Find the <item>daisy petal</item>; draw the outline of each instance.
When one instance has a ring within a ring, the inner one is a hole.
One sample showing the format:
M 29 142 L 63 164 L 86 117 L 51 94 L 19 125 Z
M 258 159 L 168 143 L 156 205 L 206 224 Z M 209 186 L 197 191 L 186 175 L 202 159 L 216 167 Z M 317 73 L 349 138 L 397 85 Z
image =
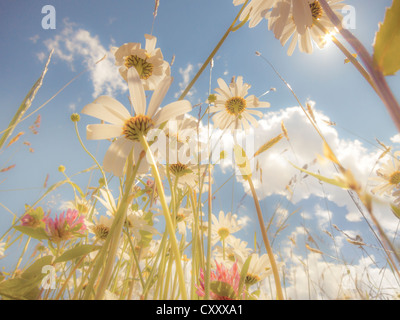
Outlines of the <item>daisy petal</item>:
M 145 48 L 147 52 L 151 55 L 153 54 L 151 53 L 155 50 L 157 39 L 157 38 L 151 35 L 147 34 L 144 35 L 146 40 Z
M 115 113 L 115 115 L 119 117 L 123 120 L 130 117 L 131 116 L 129 112 L 122 103 L 121 103 L 117 100 L 109 96 L 107 96 L 103 95 L 95 99 L 93 103 L 100 104 L 104 105 L 105 107 L 112 108 Z
M 85 137 L 89 140 L 95 140 L 108 139 L 118 137 L 122 134 L 122 130 L 121 126 L 110 124 L 89 124 L 91 125 L 87 125 L 86 132 L 87 136 Z
M 289 16 L 290 10 L 290 3 L 286 2 L 280 2 L 278 5 L 277 9 L 272 9 L 274 10 L 278 10 L 279 14 L 279 17 L 274 24 L 273 29 L 274 34 L 277 39 L 280 39 L 282 35 L 283 30 Z
M 110 103 L 106 105 L 105 104 L 97 103 L 98 99 L 84 107 L 81 112 L 82 113 L 113 124 L 118 125 L 123 125 L 125 119 L 130 117 L 129 113 L 123 106 L 124 111 L 120 110 L 119 111 L 119 107 L 115 108 L 116 104 L 114 102 L 120 103 L 114 99 L 109 97 L 111 104 Z
M 136 68 L 133 67 L 128 69 L 127 77 L 128 81 L 128 85 L 131 99 L 131 102 L 135 111 L 136 115 L 145 115 L 146 109 L 146 103 L 145 92 L 143 87 L 142 82 Z
M 169 104 L 164 107 L 157 112 L 153 119 L 155 123 L 155 125 L 159 125 L 168 120 L 173 119 L 178 116 L 189 112 L 192 110 L 191 104 L 189 101 L 185 100 L 180 100 L 182 101 L 177 101 Z
M 156 112 L 165 96 L 168 91 L 173 79 L 172 77 L 166 76 L 160 83 L 155 91 L 154 91 L 149 104 L 147 114 L 148 117 L 152 118 L 153 116 Z
M 222 94 L 228 99 L 232 97 L 231 91 L 227 84 L 226 83 L 222 78 L 219 78 L 217 81 L 220 89 Z M 221 92 L 220 91 L 216 91 L 219 92 Z
M 308 26 L 310 26 L 313 24 L 311 11 L 307 0 L 297 0 L 292 2 L 293 8 L 293 16 L 294 22 L 298 31 L 300 35 L 304 34 Z
M 120 138 L 113 142 L 110 146 L 105 155 L 103 162 L 104 169 L 106 172 L 110 172 L 119 177 L 123 176 L 123 172 L 126 160 L 133 146 L 133 141 L 128 140 L 124 138 Z
M 150 167 L 150 165 L 145 156 L 141 161 L 137 172 L 139 174 L 144 174 L 148 172 Z M 143 148 L 140 143 L 134 143 L 134 155 L 133 153 L 135 164 L 137 163 L 140 157 L 141 152 L 144 151 Z

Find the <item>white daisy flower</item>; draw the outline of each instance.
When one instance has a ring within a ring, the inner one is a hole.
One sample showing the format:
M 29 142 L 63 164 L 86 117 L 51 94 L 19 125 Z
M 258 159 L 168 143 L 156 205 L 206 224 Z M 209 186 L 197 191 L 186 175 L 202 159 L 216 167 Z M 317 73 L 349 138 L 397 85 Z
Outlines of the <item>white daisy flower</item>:
M 106 214 L 110 216 L 114 216 L 117 210 L 117 208 L 114 197 L 113 197 L 111 192 L 109 189 L 105 188 L 98 189 L 100 190 L 101 196 L 93 196 L 107 209 Z
M 224 262 L 226 264 L 233 265 L 233 263 L 238 262 L 239 264 L 244 262 L 249 254 L 251 253 L 251 249 L 247 247 L 248 243 L 247 242 L 233 236 L 227 237 L 225 248 L 218 246 L 215 247 L 214 255 L 216 260 L 220 262 Z M 225 255 L 225 260 L 224 258 Z
M 85 216 L 89 214 L 95 215 L 98 213 L 96 209 L 93 206 L 90 201 L 84 198 L 80 198 L 79 196 L 76 196 L 75 200 L 71 201 L 64 202 L 60 207 L 61 210 L 73 209 L 77 210 L 81 214 Z
M 270 103 L 258 101 L 258 98 L 253 95 L 247 96 L 249 90 L 251 86 L 247 83 L 243 83 L 243 76 L 238 76 L 235 82 L 231 82 L 229 87 L 224 80 L 220 78 L 218 80 L 219 87 L 214 90 L 217 92 L 215 101 L 212 102 L 213 106 L 210 107 L 210 113 L 217 113 L 212 117 L 213 121 L 218 128 L 223 129 L 229 128 L 232 130 L 244 128 L 246 130 L 250 128 L 250 124 L 257 128 L 258 122 L 252 115 L 262 117 L 263 113 L 258 110 L 249 110 L 251 109 L 270 108 Z
M 250 286 L 257 283 L 261 281 L 273 273 L 271 265 L 267 254 L 259 255 L 254 252 L 251 256 L 250 264 L 246 275 L 245 282 L 246 285 Z M 239 267 L 242 268 L 244 261 L 239 261 Z
M 127 73 L 130 97 L 135 113 L 134 117 L 120 102 L 109 96 L 102 96 L 98 98 L 92 103 L 85 106 L 81 112 L 84 114 L 92 116 L 110 123 L 92 124 L 87 126 L 87 139 L 92 140 L 118 138 L 112 142 L 105 155 L 103 162 L 104 170 L 120 177 L 123 175 L 125 163 L 129 154 L 133 147 L 135 163 L 139 158 L 140 154 L 143 150 L 139 138 L 141 136 L 146 136 L 150 130 L 156 128 L 163 123 L 178 116 L 191 111 L 191 105 L 189 101 L 185 100 L 173 102 L 160 109 L 160 105 L 168 90 L 172 82 L 173 78 L 168 76 L 163 79 L 153 93 L 146 112 L 146 100 L 144 88 L 138 73 L 135 68 L 130 68 Z M 145 173 L 148 169 L 147 161 L 143 158 L 138 173 Z
M 129 230 L 140 243 L 141 239 L 141 236 L 140 231 L 145 231 L 155 235 L 159 233 L 156 228 L 149 224 L 149 222 L 144 218 L 144 214 L 142 210 L 129 210 L 127 214 L 127 225 Z
M 191 209 L 181 208 L 180 207 L 176 216 L 176 220 L 178 232 L 180 234 L 186 236 L 186 230 L 188 226 L 192 224 L 193 220 L 193 213 Z
M 292 38 L 287 51 L 288 55 L 292 55 L 298 42 L 300 52 L 313 53 L 313 43 L 321 49 L 327 44 L 327 34 L 316 25 L 316 21 L 324 27 L 330 33 L 335 31 L 334 26 L 325 13 L 318 0 L 281 0 L 276 2 L 272 10 L 267 13 L 265 17 L 268 21 L 268 28 L 274 32 L 276 38 L 278 38 L 283 46 Z M 340 2 L 344 0 L 327 0 L 328 3 L 340 19 L 341 17 L 340 10 L 346 5 Z
M 212 220 L 212 245 L 220 241 L 224 242 L 229 237 L 234 233 L 238 231 L 242 228 L 237 219 L 237 215 L 232 215 L 231 211 L 225 215 L 223 211 L 220 211 L 218 218 L 214 215 L 211 216 Z
M 160 49 L 156 47 L 157 38 L 151 35 L 146 34 L 145 37 L 146 41 L 145 48 L 141 48 L 141 43 L 126 43 L 118 48 L 114 46 L 111 50 L 115 57 L 117 66 L 120 66 L 119 70 L 122 77 L 127 81 L 128 76 L 127 72 L 130 67 L 135 67 L 139 75 L 145 89 L 146 90 L 155 90 L 162 79 L 166 76 L 170 76 L 170 66 L 168 62 L 164 61 L 163 56 Z
M 87 226 L 90 232 L 91 233 L 100 241 L 105 241 L 108 235 L 112 225 L 114 218 L 113 216 L 106 216 L 102 215 L 98 220 L 95 216 L 93 223 L 87 223 Z

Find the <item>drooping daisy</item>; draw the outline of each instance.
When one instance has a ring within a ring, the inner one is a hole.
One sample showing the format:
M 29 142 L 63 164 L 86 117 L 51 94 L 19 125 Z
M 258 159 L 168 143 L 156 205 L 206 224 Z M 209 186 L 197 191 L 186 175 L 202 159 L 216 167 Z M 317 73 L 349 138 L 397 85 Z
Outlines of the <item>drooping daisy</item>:
M 249 90 L 251 86 L 247 83 L 243 83 L 243 76 L 238 76 L 235 82 L 231 82 L 229 87 L 224 80 L 220 78 L 218 80 L 219 87 L 214 90 L 217 92 L 215 101 L 212 102 L 213 106 L 210 107 L 210 113 L 216 113 L 212 118 L 215 125 L 222 130 L 228 128 L 232 130 L 244 128 L 246 130 L 250 128 L 250 125 L 257 127 L 259 122 L 252 116 L 255 115 L 262 118 L 263 113 L 258 110 L 249 110 L 251 109 L 270 108 L 270 103 L 260 101 L 253 95 L 247 96 Z
M 238 262 L 239 265 L 245 261 L 250 253 L 251 249 L 247 247 L 247 242 L 233 236 L 227 238 L 225 249 L 224 247 L 218 246 L 215 247 L 214 256 L 217 261 L 224 261 L 226 264 Z
M 316 25 L 316 20 L 320 24 L 330 33 L 335 31 L 334 26 L 327 16 L 318 0 L 281 0 L 276 3 L 271 11 L 267 13 L 268 25 L 269 30 L 273 30 L 276 38 L 279 39 L 283 46 L 292 38 L 287 51 L 288 55 L 292 55 L 298 42 L 300 52 L 313 53 L 313 43 L 321 49 L 327 44 L 327 34 Z M 328 3 L 339 18 L 341 18 L 340 10 L 346 5 L 340 2 L 344 0 L 327 0 Z
M 129 230 L 138 240 L 139 241 L 141 241 L 142 233 L 143 232 L 148 232 L 152 234 L 158 234 L 158 233 L 157 229 L 152 226 L 149 222 L 149 221 L 145 219 L 144 214 L 142 210 L 128 210 L 126 222 Z
M 249 16 L 248 21 L 249 19 L 249 27 L 252 28 L 259 24 L 266 14 L 274 5 L 278 0 L 251 0 L 247 5 L 240 15 L 239 20 L 241 21 L 245 20 L 247 16 Z M 233 3 L 235 6 L 244 4 L 246 0 L 234 0 Z
M 110 231 L 114 218 L 113 216 L 106 216 L 102 215 L 98 220 L 95 216 L 94 221 L 94 223 L 88 224 L 88 228 L 95 236 L 99 241 L 105 241 Z
M 211 216 L 212 220 L 212 243 L 214 244 L 219 241 L 223 242 L 230 236 L 234 233 L 238 231 L 242 228 L 237 219 L 237 216 L 229 212 L 225 215 L 223 211 L 220 211 L 218 217 L 218 218 L 214 215 Z
M 90 201 L 84 198 L 80 198 L 79 196 L 75 196 L 77 197 L 72 201 L 68 201 L 62 204 L 60 208 L 62 210 L 73 209 L 77 210 L 82 214 L 86 216 L 90 214 L 94 215 L 98 214 L 96 210 L 90 202 Z
M 146 112 L 146 102 L 145 91 L 138 73 L 135 68 L 130 68 L 127 73 L 128 77 L 128 86 L 130 94 L 130 98 L 135 112 L 134 116 L 119 102 L 112 97 L 102 96 L 97 99 L 83 108 L 82 113 L 110 123 L 93 124 L 87 126 L 87 139 L 91 140 L 117 138 L 112 143 L 105 155 L 103 163 L 104 170 L 120 177 L 123 175 L 125 163 L 129 154 L 133 147 L 135 164 L 143 150 L 139 137 L 147 135 L 150 130 L 156 128 L 163 123 L 178 116 L 191 111 L 191 105 L 189 101 L 185 100 L 173 102 L 160 109 L 160 105 L 168 90 L 172 82 L 172 77 L 165 77 L 160 83 L 157 88 L 153 93 Z M 139 169 L 139 173 L 145 173 L 148 169 L 148 165 L 145 157 L 142 159 Z
M 246 285 L 250 286 L 259 282 L 266 278 L 268 276 L 272 274 L 272 268 L 270 264 L 269 259 L 267 254 L 259 255 L 255 253 L 254 252 L 251 256 L 250 264 L 246 275 L 245 282 Z M 239 264 L 240 269 L 243 265 L 244 264 Z
M 389 159 L 376 171 L 378 177 L 371 178 L 371 180 L 376 180 L 379 184 L 372 189 L 372 193 L 379 195 L 387 194 L 388 195 L 393 194 L 391 193 L 400 187 L 400 152 L 398 151 L 394 153 L 394 156 Z M 398 194 L 394 194 L 395 196 Z
M 115 57 L 117 66 L 120 66 L 119 70 L 122 77 L 127 81 L 128 76 L 127 72 L 130 67 L 135 67 L 139 75 L 145 89 L 146 90 L 155 90 L 162 79 L 166 76 L 170 76 L 170 66 L 168 62 L 165 62 L 160 48 L 156 48 L 157 38 L 151 35 L 146 34 L 145 37 L 146 41 L 145 48 L 141 48 L 141 43 L 126 43 L 118 48 L 114 46 L 111 50 Z
M 183 208 L 179 208 L 178 212 L 176 216 L 176 221 L 178 232 L 179 234 L 186 235 L 186 230 L 188 226 L 192 224 L 193 220 L 193 213 L 191 209 Z
M 185 163 L 177 162 L 178 163 L 173 163 L 167 166 L 160 166 L 160 174 L 165 177 L 167 174 L 166 170 L 169 170 L 170 175 L 173 185 L 175 185 L 179 188 L 184 190 L 188 187 L 198 192 L 201 186 L 201 192 L 207 192 L 208 188 L 208 184 L 209 180 L 208 175 L 206 175 L 206 170 L 208 166 L 203 164 L 199 165 L 197 164 L 193 164 L 189 162 Z

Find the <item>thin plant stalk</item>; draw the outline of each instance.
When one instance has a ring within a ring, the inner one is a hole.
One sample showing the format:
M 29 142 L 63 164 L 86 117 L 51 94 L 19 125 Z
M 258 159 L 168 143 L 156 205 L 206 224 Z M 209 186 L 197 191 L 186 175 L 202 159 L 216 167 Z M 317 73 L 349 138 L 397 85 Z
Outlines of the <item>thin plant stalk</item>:
M 323 32 L 327 35 L 329 35 L 331 39 L 334 43 L 342 52 L 346 57 L 354 66 L 360 73 L 380 97 L 380 93 L 373 81 L 370 75 L 365 69 L 358 61 L 346 48 L 334 35 L 329 33 L 329 32 L 318 20 L 314 21 L 315 25 Z
M 251 177 L 247 178 L 252 194 L 256 209 L 260 227 L 263 239 L 271 265 L 275 282 L 277 298 L 279 300 L 284 300 L 283 294 L 280 281 L 279 273 L 273 252 L 269 242 L 261 209 L 258 199 Z
M 319 0 L 320 3 L 328 17 L 343 37 L 356 52 L 364 64 L 366 69 L 369 73 L 374 84 L 379 93 L 381 99 L 385 105 L 396 127 L 400 132 L 400 106 L 393 94 L 382 72 L 375 64 L 373 58 L 359 40 L 348 30 L 343 27 L 340 20 L 330 7 L 326 0 Z
M 208 57 L 199 70 L 195 76 L 188 85 L 185 89 L 181 95 L 178 100 L 182 100 L 187 94 L 198 79 L 207 66 L 211 61 L 222 45 L 231 32 L 238 30 L 236 29 L 244 24 L 242 23 L 238 26 L 235 27 L 235 24 L 239 18 L 241 14 L 248 2 L 248 0 L 246 0 L 246 1 L 241 8 L 239 12 L 232 23 L 227 30 L 221 39 Z
M 163 214 L 166 222 L 166 225 L 170 238 L 171 245 L 176 264 L 176 269 L 178 274 L 180 289 L 181 296 L 183 300 L 187 300 L 187 297 L 185 284 L 183 271 L 181 263 L 181 257 L 175 234 L 175 230 L 172 221 L 168 205 L 165 196 L 164 190 L 158 169 L 155 163 L 154 157 L 146 140 L 144 136 L 140 136 L 140 141 L 148 158 L 150 158 L 150 165 L 152 169 L 153 176 L 155 180 L 160 202 L 161 202 Z
M 132 164 L 132 160 L 129 160 L 128 163 L 128 174 L 127 172 L 128 179 L 126 183 L 124 193 L 122 197 L 121 202 L 115 216 L 112 227 L 116 226 L 111 234 L 112 238 L 108 250 L 107 260 L 104 269 L 103 275 L 100 281 L 95 297 L 96 300 L 101 300 L 107 287 L 111 276 L 120 239 L 125 221 L 126 215 L 129 205 L 129 196 L 135 180 L 137 171 L 140 165 L 140 160 L 136 163 L 132 172 L 130 169 Z

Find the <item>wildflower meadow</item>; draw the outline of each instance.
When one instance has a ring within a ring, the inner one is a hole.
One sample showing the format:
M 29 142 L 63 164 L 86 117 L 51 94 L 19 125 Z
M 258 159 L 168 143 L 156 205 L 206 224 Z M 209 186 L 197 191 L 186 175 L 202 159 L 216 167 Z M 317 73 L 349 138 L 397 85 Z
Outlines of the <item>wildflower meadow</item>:
M 398 234 L 400 225 L 400 80 L 396 74 L 400 68 L 400 0 L 241 0 L 193 1 L 177 0 L 57 2 L 55 1 L 5 1 L 0 5 L 2 49 L 0 144 L 0 291 L 1 300 L 254 300 L 397 300 L 400 296 L 400 255 Z M 169 314 L 174 311 L 165 307 L 151 311 L 155 314 Z M 216 310 L 244 314 L 240 305 L 233 309 Z

